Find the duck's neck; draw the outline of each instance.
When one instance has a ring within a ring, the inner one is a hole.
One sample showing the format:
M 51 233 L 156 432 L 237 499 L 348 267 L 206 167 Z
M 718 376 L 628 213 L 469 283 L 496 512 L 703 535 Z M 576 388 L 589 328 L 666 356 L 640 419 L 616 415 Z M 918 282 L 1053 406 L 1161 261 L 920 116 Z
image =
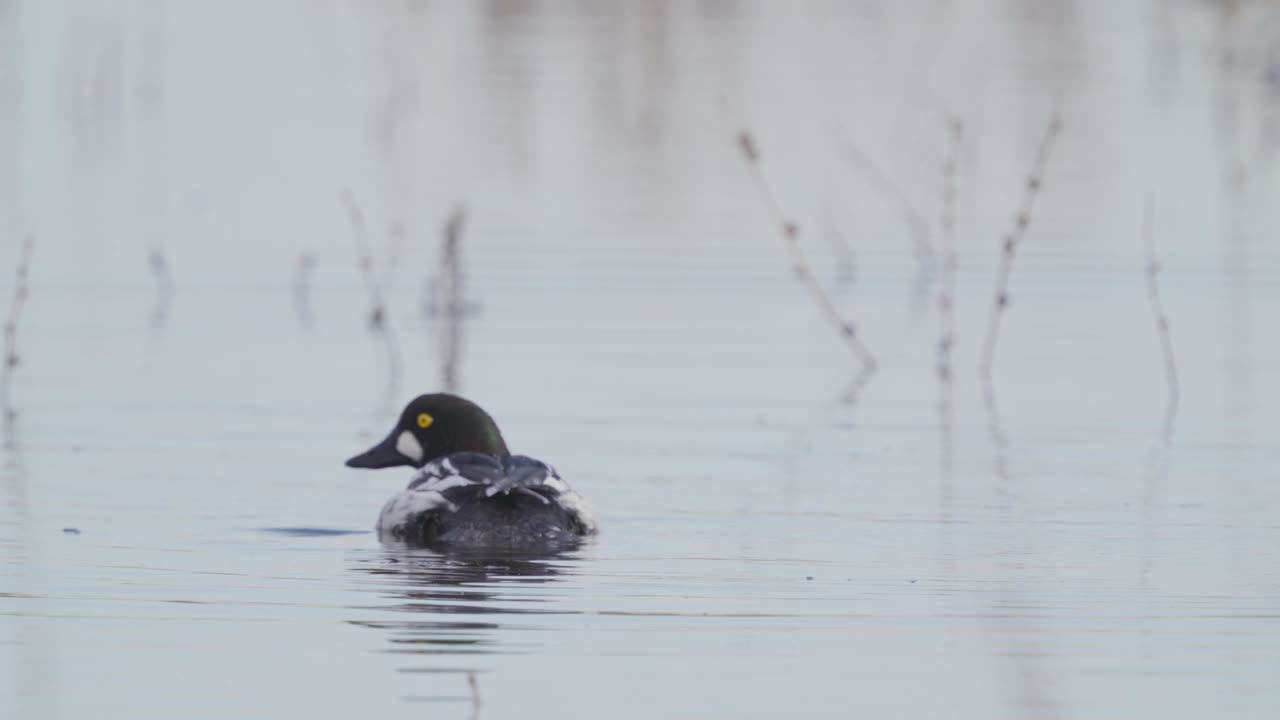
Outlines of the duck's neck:
M 510 455 L 510 453 L 496 424 L 490 421 L 481 433 L 484 438 L 485 449 L 480 451 L 504 458 Z
M 484 422 L 479 423 L 474 430 L 454 439 L 453 443 L 449 443 L 452 452 L 477 452 L 504 458 L 510 454 L 503 438 L 495 422 L 486 417 Z

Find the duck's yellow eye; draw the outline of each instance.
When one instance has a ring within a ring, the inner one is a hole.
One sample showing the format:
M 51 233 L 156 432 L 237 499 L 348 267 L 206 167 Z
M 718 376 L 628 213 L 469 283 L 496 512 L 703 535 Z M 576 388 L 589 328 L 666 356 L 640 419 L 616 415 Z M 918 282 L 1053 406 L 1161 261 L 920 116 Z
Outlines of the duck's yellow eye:
M 434 418 L 430 414 L 422 413 L 417 416 L 417 423 L 420 428 L 428 428 L 434 422 Z

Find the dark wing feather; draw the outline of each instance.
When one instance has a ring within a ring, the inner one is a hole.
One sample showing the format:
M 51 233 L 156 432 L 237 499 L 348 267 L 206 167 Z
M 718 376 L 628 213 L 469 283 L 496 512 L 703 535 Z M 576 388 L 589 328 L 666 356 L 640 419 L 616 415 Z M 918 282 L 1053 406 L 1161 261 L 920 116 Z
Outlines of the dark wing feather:
M 517 493 L 533 495 L 544 502 L 551 502 L 568 489 L 552 467 L 536 459 L 519 455 L 502 458 L 482 453 L 459 452 L 433 460 L 421 468 L 407 489 L 439 492 L 444 498 L 456 505 L 472 500 L 504 494 Z
M 503 478 L 486 488 L 486 495 L 490 496 L 515 491 L 529 491 L 540 495 L 547 499 L 554 498 L 564 486 L 552 467 L 542 462 L 526 456 L 515 455 L 504 459 Z
M 411 490 L 443 480 L 456 477 L 464 478 L 473 482 L 488 485 L 500 481 L 505 473 L 500 459 L 483 453 L 461 452 L 435 459 L 420 469 L 408 486 Z

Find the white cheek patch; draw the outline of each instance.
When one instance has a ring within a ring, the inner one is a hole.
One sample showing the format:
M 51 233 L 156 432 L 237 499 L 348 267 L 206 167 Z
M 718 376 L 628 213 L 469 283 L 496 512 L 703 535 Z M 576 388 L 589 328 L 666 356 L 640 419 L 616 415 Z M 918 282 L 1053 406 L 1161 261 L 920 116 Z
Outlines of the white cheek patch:
M 423 460 L 424 452 L 420 443 L 412 433 L 406 430 L 401 432 L 397 438 L 395 448 L 399 453 L 407 457 L 416 463 Z

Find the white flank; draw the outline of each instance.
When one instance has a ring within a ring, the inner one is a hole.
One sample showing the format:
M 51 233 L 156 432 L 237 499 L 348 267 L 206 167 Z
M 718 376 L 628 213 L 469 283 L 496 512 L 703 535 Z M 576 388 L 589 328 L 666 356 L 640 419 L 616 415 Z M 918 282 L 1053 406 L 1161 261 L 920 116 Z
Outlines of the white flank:
M 598 530 L 598 523 L 594 509 L 586 499 L 574 491 L 570 490 L 557 496 L 557 503 L 565 510 L 577 516 L 582 523 L 586 530 L 587 534 L 595 534 Z
M 380 536 L 402 526 L 413 518 L 423 513 L 442 508 L 453 511 L 457 508 L 437 491 L 407 490 L 395 495 L 385 504 L 379 516 L 377 527 Z
M 421 462 L 424 455 L 424 451 L 420 443 L 412 433 L 406 430 L 401 432 L 397 439 L 395 448 L 398 452 L 415 462 Z

